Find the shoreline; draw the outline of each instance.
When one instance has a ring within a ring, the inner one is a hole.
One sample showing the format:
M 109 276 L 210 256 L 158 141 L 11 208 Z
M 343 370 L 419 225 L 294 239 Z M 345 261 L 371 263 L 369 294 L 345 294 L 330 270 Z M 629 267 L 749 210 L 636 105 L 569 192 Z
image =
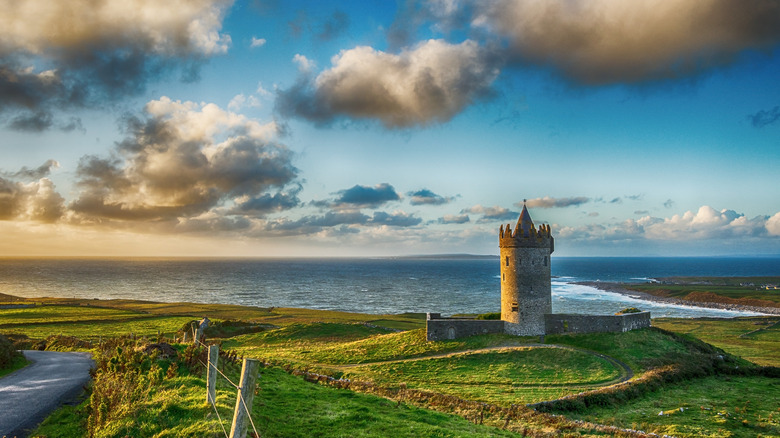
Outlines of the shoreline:
M 755 312 L 770 315 L 780 315 L 780 308 L 772 307 L 751 306 L 747 305 L 723 303 L 690 301 L 671 297 L 660 297 L 643 292 L 627 289 L 625 283 L 613 282 L 582 281 L 572 283 L 574 284 L 593 287 L 600 290 L 619 294 L 625 296 L 651 302 L 706 308 L 726 310 Z

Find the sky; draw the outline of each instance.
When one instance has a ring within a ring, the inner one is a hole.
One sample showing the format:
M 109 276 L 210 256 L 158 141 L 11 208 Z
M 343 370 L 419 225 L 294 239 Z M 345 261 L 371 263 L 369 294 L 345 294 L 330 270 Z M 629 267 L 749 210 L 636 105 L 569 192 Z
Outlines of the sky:
M 66 0 L 0 0 L 0 256 L 199 256 L 272 257 L 383 256 L 456 253 L 498 254 L 498 228 L 516 222 L 524 202 L 536 223 L 551 224 L 556 256 L 780 256 L 780 3 L 775 0 L 492 0 L 305 1 L 285 0 Z

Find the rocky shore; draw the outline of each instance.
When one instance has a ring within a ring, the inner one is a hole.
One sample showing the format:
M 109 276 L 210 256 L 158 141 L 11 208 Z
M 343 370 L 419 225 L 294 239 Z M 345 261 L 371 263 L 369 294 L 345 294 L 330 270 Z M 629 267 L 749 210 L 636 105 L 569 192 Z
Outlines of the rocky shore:
M 586 281 L 584 282 L 577 282 L 576 284 L 593 287 L 602 290 L 616 293 L 638 299 L 654 302 L 690 306 L 718 309 L 740 311 L 746 311 L 776 315 L 780 315 L 780 308 L 774 307 L 762 307 L 728 303 L 706 302 L 692 301 L 668 297 L 661 297 L 638 291 L 633 290 L 626 288 L 624 283 Z

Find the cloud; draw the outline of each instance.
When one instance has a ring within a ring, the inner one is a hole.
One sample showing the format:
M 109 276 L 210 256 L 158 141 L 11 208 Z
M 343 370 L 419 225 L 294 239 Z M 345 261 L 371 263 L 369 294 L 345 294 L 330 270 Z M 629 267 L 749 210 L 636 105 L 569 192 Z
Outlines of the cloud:
M 78 198 L 69 205 L 82 222 L 107 221 L 174 221 L 180 218 L 193 218 L 222 206 L 234 208 L 233 212 L 258 215 L 290 208 L 297 205 L 297 170 L 292 163 L 292 153 L 285 147 L 271 140 L 277 130 L 274 123 L 264 125 L 240 115 L 226 111 L 212 104 L 174 101 L 164 97 L 146 104 L 144 117 L 126 117 L 124 123 L 127 136 L 109 157 L 86 156 L 81 159 L 77 171 Z
M 673 207 L 675 203 L 672 199 L 669 199 L 663 203 L 664 207 L 668 208 L 672 208 Z
M 23 167 L 18 171 L 12 173 L 4 172 L 0 172 L 0 175 L 4 175 L 11 178 L 30 179 L 34 180 L 46 177 L 51 173 L 52 168 L 56 168 L 60 167 L 59 163 L 52 159 L 50 159 L 40 166 L 34 169 L 30 169 L 26 167 Z
M 683 78 L 732 62 L 745 50 L 770 48 L 780 43 L 780 4 L 775 1 L 758 0 L 742 2 L 727 0 L 682 0 L 672 1 L 640 0 L 627 3 L 620 0 L 575 0 L 564 2 L 550 2 L 527 0 L 499 0 L 491 2 L 471 2 L 479 10 L 471 22 L 477 27 L 500 36 L 506 41 L 504 51 L 509 62 L 551 67 L 577 83 L 596 85 L 639 82 Z
M 520 213 L 509 210 L 500 206 L 486 207 L 479 205 L 475 205 L 475 206 L 465 209 L 460 212 L 462 214 L 469 213 L 482 215 L 479 221 L 482 222 L 504 220 L 515 220 L 519 217 Z
M 404 128 L 448 121 L 467 106 L 491 93 L 490 86 L 499 73 L 492 60 L 474 41 L 468 40 L 460 44 L 451 44 L 441 40 L 428 40 L 394 54 L 384 52 L 365 46 L 342 51 L 332 58 L 332 67 L 316 76 L 304 75 L 290 89 L 278 91 L 276 106 L 281 115 L 300 117 L 325 125 L 339 117 L 379 120 L 386 128 Z
M 238 111 L 244 108 L 249 107 L 255 107 L 255 108 L 260 106 L 260 102 L 257 97 L 251 95 L 247 96 L 242 93 L 234 96 L 228 104 L 228 109 L 232 111 Z
M 461 214 L 459 215 L 446 215 L 438 219 L 437 223 L 444 224 L 462 224 L 470 222 L 470 218 L 468 214 Z
M 701 206 L 697 212 L 688 211 L 681 215 L 675 215 L 670 218 L 659 219 L 647 216 L 640 219 L 636 222 L 644 229 L 644 234 L 648 239 L 671 240 L 694 240 L 752 236 L 757 236 L 767 233 L 767 217 L 759 217 L 749 219 L 733 210 L 724 209 L 719 212 L 709 206 Z
M 293 58 L 293 62 L 297 64 L 300 72 L 304 74 L 307 74 L 311 72 L 315 69 L 316 65 L 314 61 L 310 60 L 305 56 L 300 54 L 296 54 Z
M 576 197 L 554 198 L 545 196 L 547 197 L 526 200 L 526 206 L 533 208 L 560 208 L 572 206 L 578 206 L 586 203 L 590 201 L 590 198 L 584 197 Z M 524 204 L 518 202 L 514 205 L 520 207 Z
M 322 29 L 317 36 L 321 40 L 326 41 L 335 39 L 348 29 L 350 22 L 349 16 L 342 11 L 336 10 L 323 24 Z
M 250 48 L 256 48 L 264 46 L 267 42 L 265 38 L 257 38 L 253 36 L 250 43 Z
M 50 223 L 58 221 L 63 215 L 65 211 L 63 198 L 55 189 L 53 182 L 47 178 L 41 178 L 29 183 L 24 183 L 0 177 L 0 220 L 26 220 Z M 36 176 L 36 170 L 23 169 L 13 174 L 27 178 Z
M 780 118 L 780 106 L 776 106 L 769 110 L 761 110 L 747 117 L 755 128 L 762 128 L 768 125 L 776 123 Z
M 649 215 L 650 212 L 647 210 L 637 210 L 633 212 L 635 213 L 633 214 L 638 215 Z
M 384 212 L 374 212 L 373 216 L 369 223 L 376 225 L 383 225 L 397 227 L 410 227 L 418 225 L 422 222 L 422 219 L 414 216 L 414 215 L 403 212 L 395 212 L 391 214 Z
M 765 227 L 770 235 L 775 236 L 780 236 L 780 211 L 769 218 L 766 222 Z
M 442 205 L 450 202 L 455 198 L 449 197 L 442 197 L 427 189 L 422 189 L 417 191 L 412 192 L 408 192 L 407 195 L 411 197 L 410 201 L 411 205 Z
M 4 1 L 4 12 L 0 16 L 0 105 L 0 111 L 22 112 L 11 124 L 11 128 L 25 130 L 41 130 L 52 126 L 50 114 L 54 109 L 104 105 L 106 101 L 115 101 L 123 97 L 142 93 L 147 82 L 175 69 L 181 69 L 183 79 L 196 78 L 198 67 L 207 57 L 227 52 L 231 37 L 220 33 L 224 13 L 233 1 L 227 0 L 201 0 L 169 2 L 109 0 L 98 2 L 79 0 L 64 2 L 51 2 L 44 0 Z
M 375 208 L 388 202 L 400 200 L 400 196 L 395 190 L 393 186 L 387 183 L 382 183 L 373 187 L 356 185 L 349 189 L 343 190 L 338 192 L 339 197 L 334 202 L 335 206 L 351 208 Z

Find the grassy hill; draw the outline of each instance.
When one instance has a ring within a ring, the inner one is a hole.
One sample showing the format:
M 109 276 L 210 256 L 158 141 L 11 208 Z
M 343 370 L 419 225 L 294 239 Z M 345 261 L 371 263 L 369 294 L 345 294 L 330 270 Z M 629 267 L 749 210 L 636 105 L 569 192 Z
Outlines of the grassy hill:
M 100 365 L 90 396 L 81 406 L 60 409 L 37 433 L 41 436 L 85 436 L 85 429 L 96 436 L 223 436 L 219 419 L 231 418 L 236 393 L 226 383 L 218 388 L 217 413 L 204 402 L 205 385 L 203 370 L 194 359 L 203 354 L 202 348 L 176 344 L 177 358 L 162 359 L 135 351 L 135 346 L 163 338 L 172 339 L 187 322 L 208 316 L 217 326 L 208 336 L 225 350 L 261 359 L 268 365 L 261 372 L 252 415 L 262 436 L 645 436 L 634 429 L 680 436 L 780 436 L 780 413 L 774 403 L 780 397 L 777 370 L 756 365 L 780 366 L 779 317 L 726 320 L 653 320 L 660 327 L 623 333 L 546 336 L 545 345 L 534 344 L 539 339 L 490 334 L 452 341 L 426 342 L 423 315 L 372 315 L 311 310 L 132 301 L 35 299 L 36 307 L 0 310 L 0 331 L 23 345 L 55 349 L 81 348 L 93 351 Z M 566 415 L 562 417 L 534 411 L 525 404 L 562 399 L 536 406 L 538 410 Z M 225 373 L 236 381 L 238 367 L 226 364 Z M 141 382 L 131 387 L 117 382 Z

